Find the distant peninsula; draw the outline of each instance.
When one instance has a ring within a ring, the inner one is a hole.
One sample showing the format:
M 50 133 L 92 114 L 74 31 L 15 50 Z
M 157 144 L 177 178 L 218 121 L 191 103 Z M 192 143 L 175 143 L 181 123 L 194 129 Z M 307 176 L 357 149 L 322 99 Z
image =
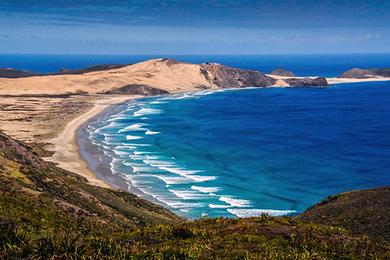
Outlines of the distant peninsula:
M 383 69 L 377 68 L 365 69 L 357 68 L 353 68 L 342 73 L 339 77 L 342 78 L 356 78 L 363 79 L 372 78 L 376 78 L 380 77 L 381 78 L 385 78 L 390 77 L 390 68 L 381 68 Z
M 321 77 L 291 77 L 287 80 L 274 75 L 268 75 L 256 70 L 245 70 L 229 67 L 221 64 L 215 63 L 192 64 L 169 59 L 155 59 L 129 65 L 99 65 L 79 70 L 68 70 L 64 69 L 55 74 L 41 75 L 32 72 L 9 69 L 0 69 L 0 95 L 34 95 L 41 94 L 52 95 L 85 93 L 86 94 L 95 94 L 114 93 L 131 94 L 138 93 L 140 88 L 147 89 L 146 94 L 165 93 L 171 93 L 202 90 L 213 90 L 224 88 L 267 87 L 280 87 L 299 86 L 322 87 L 328 85 L 326 79 Z M 154 88 L 161 91 L 148 91 Z

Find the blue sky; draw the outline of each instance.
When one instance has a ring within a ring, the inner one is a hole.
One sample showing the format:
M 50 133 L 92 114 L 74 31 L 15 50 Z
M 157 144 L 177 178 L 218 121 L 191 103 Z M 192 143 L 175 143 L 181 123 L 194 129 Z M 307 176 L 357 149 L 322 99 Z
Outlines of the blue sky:
M 262 1 L 237 0 L 219 1 L 180 1 L 176 0 L 164 1 L 124 1 L 44 0 L 0 0 L 0 53 L 50 53 L 73 54 L 268 54 L 348 53 L 390 52 L 390 1 L 345 1 L 327 0 L 319 1 L 311 0 L 303 1 L 299 0 L 285 1 L 274 0 Z

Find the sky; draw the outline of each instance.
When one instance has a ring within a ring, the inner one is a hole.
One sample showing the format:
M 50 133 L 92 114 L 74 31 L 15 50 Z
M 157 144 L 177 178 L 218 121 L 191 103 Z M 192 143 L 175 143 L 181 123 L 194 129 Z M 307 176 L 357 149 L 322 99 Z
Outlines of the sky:
M 219 54 L 302 54 L 325 53 L 379 53 L 390 52 L 390 1 L 332 0 L 292 0 L 288 1 L 274 0 L 229 0 L 223 1 L 169 0 L 129 1 L 105 0 L 0 0 L 0 53 L 82 54 L 172 54 L 176 55 L 185 54 L 196 55 Z

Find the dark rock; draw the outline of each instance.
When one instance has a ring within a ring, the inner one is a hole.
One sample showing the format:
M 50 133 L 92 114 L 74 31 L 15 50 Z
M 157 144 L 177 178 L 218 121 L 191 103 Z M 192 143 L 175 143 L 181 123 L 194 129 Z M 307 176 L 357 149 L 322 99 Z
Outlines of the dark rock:
M 16 78 L 27 77 L 36 76 L 39 75 L 30 71 L 24 70 L 19 70 L 11 68 L 0 68 L 0 78 Z
M 129 65 L 131 64 L 99 64 L 101 65 L 96 65 L 92 66 L 82 69 L 61 69 L 58 73 L 50 74 L 51 75 L 56 75 L 75 74 L 82 74 L 91 72 L 108 70 L 113 69 L 118 69 Z
M 131 84 L 116 89 L 105 92 L 102 94 L 122 94 L 135 95 L 152 96 L 156 95 L 169 94 L 169 92 L 168 91 L 152 87 L 148 85 L 140 84 Z
M 200 64 L 201 68 L 201 74 L 205 75 L 206 79 L 215 84 L 221 88 L 232 88 L 255 87 L 265 87 L 274 85 L 276 82 L 276 80 L 272 78 L 267 76 L 259 71 L 249 70 L 243 70 L 229 67 L 224 65 L 213 63 Z
M 273 75 L 281 76 L 286 77 L 293 77 L 295 76 L 293 72 L 280 68 L 274 70 L 270 73 Z
M 326 78 L 322 77 L 318 77 L 316 78 L 294 78 L 284 79 L 284 81 L 288 84 L 293 87 L 324 87 L 328 86 L 328 84 Z
M 383 77 L 390 77 L 390 68 L 378 69 L 379 68 L 366 69 L 355 68 L 351 69 L 342 73 L 339 77 L 340 78 L 364 78 Z

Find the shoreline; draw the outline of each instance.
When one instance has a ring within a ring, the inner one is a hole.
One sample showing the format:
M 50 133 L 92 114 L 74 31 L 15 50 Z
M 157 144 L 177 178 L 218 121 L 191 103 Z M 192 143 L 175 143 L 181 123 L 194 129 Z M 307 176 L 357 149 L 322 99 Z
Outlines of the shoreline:
M 62 131 L 57 136 L 49 141 L 52 147 L 49 150 L 55 153 L 50 157 L 43 158 L 47 161 L 53 162 L 57 164 L 57 166 L 64 169 L 75 173 L 87 179 L 90 184 L 97 186 L 108 188 L 113 188 L 111 184 L 98 178 L 96 174 L 89 166 L 87 162 L 81 157 L 79 144 L 78 143 L 78 132 L 80 128 L 93 118 L 105 110 L 113 105 L 118 105 L 126 101 L 138 98 L 140 96 L 125 96 L 122 95 L 118 96 L 101 96 L 101 99 L 96 99 L 93 101 L 93 107 L 85 111 L 85 112 L 68 122 Z
M 97 186 L 114 189 L 117 188 L 122 188 L 120 184 L 107 180 L 106 176 L 100 176 L 95 170 L 90 167 L 88 160 L 82 158 L 81 154 L 82 150 L 78 141 L 79 131 L 87 122 L 111 107 L 114 105 L 118 105 L 129 100 L 134 100 L 143 97 L 136 95 L 109 95 L 105 96 L 100 96 L 92 101 L 94 106 L 78 116 L 69 121 L 61 132 L 54 138 L 47 141 L 52 147 L 48 150 L 54 153 L 52 156 L 43 158 L 47 161 L 54 162 L 59 167 L 77 174 L 87 179 L 90 184 Z M 371 82 L 386 81 L 390 81 L 390 78 L 372 78 L 368 79 L 348 78 L 327 78 L 329 85 L 334 84 Z M 246 88 L 236 88 L 224 89 L 206 90 L 214 92 L 230 90 L 237 90 L 257 88 L 258 87 L 248 87 Z M 182 91 L 184 92 L 171 93 L 170 95 L 199 92 L 203 91 Z M 286 87 L 280 86 L 280 88 L 290 88 Z M 286 78 L 284 77 L 278 76 L 278 78 Z

